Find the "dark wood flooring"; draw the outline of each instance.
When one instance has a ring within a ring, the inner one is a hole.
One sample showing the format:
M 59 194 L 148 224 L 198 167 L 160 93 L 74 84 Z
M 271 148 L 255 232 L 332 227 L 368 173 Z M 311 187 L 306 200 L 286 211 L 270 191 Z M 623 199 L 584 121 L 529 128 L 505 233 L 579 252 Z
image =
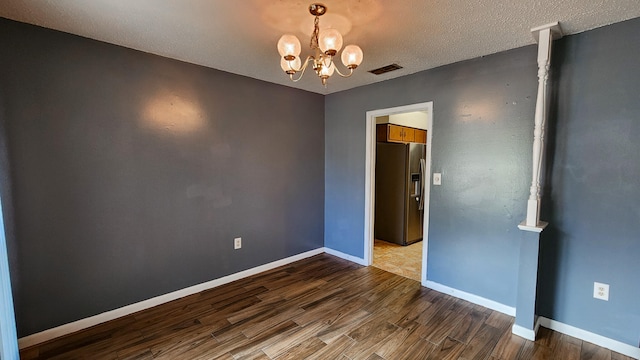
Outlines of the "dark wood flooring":
M 143 311 L 21 351 L 21 359 L 340 359 L 587 359 L 626 360 L 630 358 L 541 327 L 536 343 L 511 335 L 512 317 L 421 287 L 419 282 L 383 271 L 374 267 L 363 267 L 329 255 L 323 254 Z

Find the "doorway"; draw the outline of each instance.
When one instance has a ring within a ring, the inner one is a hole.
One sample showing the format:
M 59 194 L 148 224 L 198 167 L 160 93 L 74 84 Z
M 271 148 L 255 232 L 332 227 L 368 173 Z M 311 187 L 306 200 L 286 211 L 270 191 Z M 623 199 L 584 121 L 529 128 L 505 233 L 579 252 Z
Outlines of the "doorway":
M 365 168 L 366 175 L 365 180 L 365 215 L 364 246 L 365 264 L 369 266 L 374 264 L 375 236 L 375 200 L 376 156 L 376 118 L 389 117 L 409 113 L 420 112 L 426 114 L 426 126 L 427 134 L 425 162 L 425 175 L 423 180 L 425 181 L 424 194 L 423 229 L 423 239 L 420 243 L 421 267 L 419 279 L 424 286 L 427 276 L 426 272 L 427 266 L 428 242 L 430 185 L 431 169 L 431 151 L 433 123 L 433 102 L 426 102 L 417 104 L 370 111 L 366 112 L 366 145 Z M 390 251 L 394 257 L 393 252 L 398 251 L 388 246 L 380 251 Z M 397 257 L 404 256 L 400 250 Z M 406 252 L 410 249 L 398 249 Z

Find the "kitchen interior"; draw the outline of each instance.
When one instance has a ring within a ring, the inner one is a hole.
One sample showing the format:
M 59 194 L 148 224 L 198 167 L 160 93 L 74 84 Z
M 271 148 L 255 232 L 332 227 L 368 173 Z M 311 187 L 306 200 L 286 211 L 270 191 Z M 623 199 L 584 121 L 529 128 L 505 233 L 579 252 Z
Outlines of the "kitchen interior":
M 424 213 L 425 203 L 424 192 L 428 176 L 426 172 L 427 157 L 426 145 L 427 137 L 428 115 L 425 111 L 412 112 L 376 117 L 376 143 L 374 245 L 373 266 L 420 282 L 422 269 Z

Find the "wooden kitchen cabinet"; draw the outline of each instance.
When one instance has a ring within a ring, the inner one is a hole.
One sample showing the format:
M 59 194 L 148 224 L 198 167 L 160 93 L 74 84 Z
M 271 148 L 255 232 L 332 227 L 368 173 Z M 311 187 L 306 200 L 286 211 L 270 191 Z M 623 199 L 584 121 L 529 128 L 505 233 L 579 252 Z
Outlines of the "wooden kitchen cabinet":
M 382 135 L 382 137 L 389 141 L 397 141 L 401 142 L 405 140 L 404 139 L 403 127 L 399 126 L 391 125 L 383 125 L 382 127 L 378 124 L 379 135 L 378 133 L 378 138 Z M 380 130 L 384 130 L 382 134 L 380 133 Z
M 426 144 L 427 138 L 427 130 L 417 129 L 415 131 L 415 142 L 417 143 L 421 143 Z
M 402 143 L 411 142 L 426 143 L 426 131 L 424 130 L 391 124 L 378 124 L 376 127 L 377 136 L 377 141 L 386 142 L 404 142 Z

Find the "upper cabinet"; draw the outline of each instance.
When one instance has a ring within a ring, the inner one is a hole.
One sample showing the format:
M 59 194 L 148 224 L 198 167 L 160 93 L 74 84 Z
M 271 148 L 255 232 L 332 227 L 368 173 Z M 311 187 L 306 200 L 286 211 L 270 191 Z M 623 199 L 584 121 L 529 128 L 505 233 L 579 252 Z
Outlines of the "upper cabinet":
M 427 140 L 427 131 L 425 130 L 419 129 L 415 129 L 415 142 L 418 143 L 426 144 Z
M 426 130 L 412 128 L 391 124 L 376 124 L 377 137 L 377 141 L 382 142 L 401 142 L 405 143 L 409 142 L 426 143 L 426 136 L 427 134 Z

